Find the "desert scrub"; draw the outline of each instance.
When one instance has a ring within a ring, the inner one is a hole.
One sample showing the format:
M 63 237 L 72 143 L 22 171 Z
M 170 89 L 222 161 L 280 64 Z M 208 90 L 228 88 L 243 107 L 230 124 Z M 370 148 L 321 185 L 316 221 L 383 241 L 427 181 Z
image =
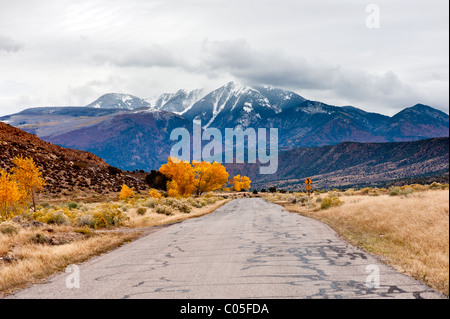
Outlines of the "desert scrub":
M 161 214 L 168 215 L 166 216 L 172 215 L 172 211 L 173 211 L 171 207 L 166 205 L 157 205 L 155 209 L 156 213 Z
M 70 224 L 70 220 L 69 216 L 67 216 L 64 210 L 56 209 L 52 209 L 50 210 L 46 210 L 38 211 L 32 214 L 32 218 L 38 221 L 49 224 L 63 225 L 67 225 Z
M 348 196 L 352 196 L 356 195 L 355 190 L 352 188 L 348 189 L 344 192 L 344 195 Z
M 49 243 L 49 239 L 45 236 L 39 233 L 36 233 L 35 235 L 30 238 L 30 241 L 35 244 L 45 244 Z
M 78 207 L 78 203 L 74 202 L 69 202 L 67 205 L 67 206 L 70 210 L 75 209 L 79 208 Z
M 217 201 L 218 199 L 219 198 L 210 196 L 206 198 L 207 205 L 208 204 L 215 204 Z
M 96 223 L 92 215 L 93 214 L 84 214 L 77 217 L 76 225 L 80 227 L 84 227 L 95 228 L 96 224 Z
M 14 235 L 19 233 L 19 227 L 11 223 L 4 223 L 0 225 L 0 232 L 5 235 Z
M 412 194 L 414 190 L 413 187 L 409 186 L 410 185 L 405 185 L 400 188 L 400 195 L 407 195 Z
M 120 207 L 121 208 L 123 212 L 126 212 L 130 209 L 130 205 L 127 204 Z
M 368 187 L 361 189 L 359 192 L 359 194 L 364 195 L 368 195 L 369 193 L 369 191 L 370 193 L 372 189 L 369 187 Z
M 412 194 L 414 189 L 410 186 L 404 186 L 400 187 L 391 187 L 389 190 L 389 195 L 392 196 L 401 196 L 401 195 L 405 196 L 411 194 Z
M 428 187 L 424 185 L 418 184 L 414 184 L 410 185 L 415 192 L 419 192 L 428 190 Z
M 377 191 L 379 190 L 374 189 L 372 190 L 371 190 L 366 194 L 369 196 L 378 196 L 381 194 Z
M 435 182 L 434 182 L 428 186 L 430 187 L 429 188 L 433 190 L 445 190 L 449 188 L 449 184 L 443 184 Z
M 340 193 L 335 191 L 331 191 L 328 195 L 328 197 L 340 197 L 341 195 Z M 367 193 L 364 194 L 368 194 L 368 190 Z M 369 190 L 370 192 L 370 189 Z
M 191 212 L 192 208 L 191 206 L 186 203 L 182 203 L 178 208 L 179 211 L 183 213 L 188 214 Z
M 396 196 L 400 195 L 400 193 L 401 189 L 398 187 L 391 187 L 389 190 L 389 196 Z
M 75 228 L 74 231 L 75 233 L 79 233 L 85 235 L 90 235 L 92 234 L 91 230 L 89 226 L 85 226 L 83 227 Z
M 104 203 L 99 206 L 88 213 L 78 215 L 74 223 L 78 227 L 84 227 L 86 226 L 94 229 L 101 228 L 106 228 L 110 226 L 114 226 L 118 227 L 124 225 L 125 221 L 128 220 L 127 215 L 123 213 L 119 206 L 114 204 Z
M 340 198 L 334 197 L 327 197 L 323 199 L 322 199 L 320 207 L 322 210 L 330 208 L 339 206 L 343 204 L 343 202 L 338 199 Z
M 203 206 L 199 200 L 197 199 L 190 198 L 189 197 L 188 202 L 192 207 L 198 208 L 201 208 Z
M 146 214 L 147 212 L 147 208 L 143 207 L 139 207 L 141 208 L 138 208 L 136 212 L 137 214 L 142 216 Z
M 159 201 L 155 199 L 149 199 L 151 200 L 147 200 L 143 205 L 148 208 L 154 208 L 158 205 Z
M 93 212 L 93 219 L 95 222 L 95 228 L 105 228 L 109 226 L 122 226 L 127 219 L 127 216 L 119 209 L 117 205 L 103 204 L 98 210 Z

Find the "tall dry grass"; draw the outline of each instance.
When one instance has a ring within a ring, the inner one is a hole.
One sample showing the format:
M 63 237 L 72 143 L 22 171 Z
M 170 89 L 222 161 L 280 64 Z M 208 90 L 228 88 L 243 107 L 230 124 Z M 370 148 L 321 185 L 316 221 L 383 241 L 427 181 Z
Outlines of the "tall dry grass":
M 55 246 L 42 244 L 37 244 L 30 240 L 37 233 L 43 233 L 42 230 L 32 229 L 26 229 L 19 232 L 13 239 L 10 235 L 4 235 L 0 233 L 0 252 L 7 252 L 12 250 L 15 260 L 11 262 L 6 262 L 0 263 L 0 296 L 13 292 L 14 290 L 28 284 L 44 278 L 52 274 L 57 271 L 62 270 L 68 265 L 82 262 L 93 256 L 107 251 L 117 247 L 126 242 L 136 238 L 139 234 L 138 232 L 125 234 L 117 233 L 100 234 L 95 236 L 90 236 L 62 245 Z
M 431 190 L 409 194 L 405 196 L 391 196 L 387 195 L 373 196 L 360 195 L 338 197 L 345 204 L 327 209 L 309 208 L 291 204 L 285 204 L 286 209 L 324 221 L 353 244 L 381 257 L 384 261 L 407 274 L 426 283 L 431 287 L 448 295 L 449 291 L 449 192 L 445 190 Z

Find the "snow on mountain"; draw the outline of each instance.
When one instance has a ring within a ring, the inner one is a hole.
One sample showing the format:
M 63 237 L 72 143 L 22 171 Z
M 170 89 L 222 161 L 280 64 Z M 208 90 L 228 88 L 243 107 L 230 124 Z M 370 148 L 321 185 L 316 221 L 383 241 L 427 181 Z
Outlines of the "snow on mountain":
M 231 82 L 226 85 L 210 93 L 193 105 L 190 109 L 183 113 L 183 116 L 190 120 L 201 121 L 204 128 L 213 126 L 220 127 L 228 126 L 233 128 L 233 125 L 247 127 L 255 123 L 261 119 L 275 115 L 283 110 L 297 105 L 306 100 L 295 93 L 272 88 L 267 86 L 254 88 L 234 82 Z
M 102 109 L 127 109 L 131 110 L 141 108 L 147 108 L 151 105 L 144 100 L 132 95 L 127 94 L 113 93 L 109 93 L 102 96 L 95 101 L 90 104 L 86 105 L 86 107 Z
M 148 99 L 146 101 L 150 104 L 151 108 L 162 110 L 174 113 L 179 115 L 182 114 L 188 110 L 200 99 L 206 94 L 203 89 L 199 89 L 191 91 L 182 90 L 182 89 L 174 93 L 164 93 Z
M 164 93 L 144 100 L 134 96 L 126 94 L 110 93 L 102 96 L 86 107 L 102 109 L 126 109 L 133 110 L 143 108 L 147 108 L 169 112 L 184 116 L 190 120 L 202 121 L 203 127 L 209 127 L 215 122 L 227 122 L 247 126 L 265 116 L 279 113 L 284 110 L 295 106 L 305 101 L 302 97 L 292 92 L 265 86 L 253 88 L 236 82 L 231 82 L 226 85 L 208 94 L 204 89 L 200 89 L 189 91 L 181 89 L 174 93 Z
M 294 107 L 301 103 L 305 101 L 305 99 L 299 95 L 293 92 L 267 86 L 259 86 L 255 88 L 255 89 L 268 99 L 271 106 L 277 110 L 278 113 L 289 108 Z

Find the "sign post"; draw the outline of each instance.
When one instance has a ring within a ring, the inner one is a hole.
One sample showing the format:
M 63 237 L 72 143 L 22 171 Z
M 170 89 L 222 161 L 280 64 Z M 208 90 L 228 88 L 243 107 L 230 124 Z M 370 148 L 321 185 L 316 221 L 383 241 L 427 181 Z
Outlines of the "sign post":
M 311 188 L 312 180 L 309 178 L 308 177 L 305 181 L 306 185 L 307 183 L 306 189 L 308 193 L 308 196 L 312 196 L 311 195 L 312 186 Z

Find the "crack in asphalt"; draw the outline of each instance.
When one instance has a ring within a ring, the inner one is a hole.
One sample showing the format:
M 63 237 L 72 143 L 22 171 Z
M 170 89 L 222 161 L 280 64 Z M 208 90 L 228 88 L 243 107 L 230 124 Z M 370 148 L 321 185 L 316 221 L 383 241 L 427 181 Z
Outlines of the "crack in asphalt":
M 18 292 L 9 298 L 174 298 L 281 298 L 327 299 L 370 298 L 404 298 L 417 299 L 446 297 L 427 286 L 383 264 L 373 256 L 343 241 L 327 225 L 309 218 L 286 212 L 283 208 L 260 199 L 238 199 L 224 205 L 214 213 L 159 229 L 127 245 L 80 265 L 80 289 L 68 289 L 65 285 L 67 274 L 59 274 L 49 279 L 47 283 L 36 285 Z M 376 288 L 366 285 L 368 274 L 365 268 L 371 264 L 379 267 L 380 285 Z

